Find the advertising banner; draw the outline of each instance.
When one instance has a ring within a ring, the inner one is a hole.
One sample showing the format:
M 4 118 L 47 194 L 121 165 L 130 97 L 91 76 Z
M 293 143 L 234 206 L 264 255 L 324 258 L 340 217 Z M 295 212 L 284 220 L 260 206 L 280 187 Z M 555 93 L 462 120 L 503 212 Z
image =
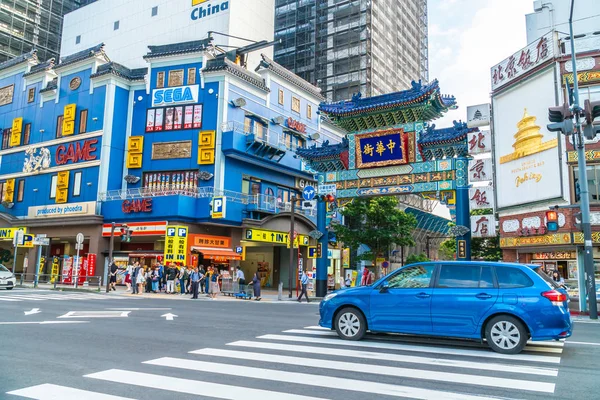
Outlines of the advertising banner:
M 187 244 L 188 228 L 185 226 L 167 226 L 166 230 L 166 234 L 164 258 L 165 264 L 174 263 L 181 263 L 182 265 L 186 265 L 187 255 Z

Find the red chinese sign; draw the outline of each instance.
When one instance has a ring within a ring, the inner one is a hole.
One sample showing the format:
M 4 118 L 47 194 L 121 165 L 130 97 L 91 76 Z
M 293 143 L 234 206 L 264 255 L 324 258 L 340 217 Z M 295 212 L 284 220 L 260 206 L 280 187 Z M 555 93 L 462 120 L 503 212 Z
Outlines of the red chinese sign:
M 151 197 L 146 199 L 130 200 L 124 200 L 122 203 L 122 211 L 125 213 L 135 213 L 146 212 L 148 213 L 152 211 L 152 201 Z
M 554 57 L 554 41 L 553 39 L 552 32 L 547 34 L 535 42 L 506 59 L 492 68 L 491 72 L 492 84 L 492 90 L 504 85 L 524 74 L 533 68 Z
M 471 216 L 471 229 L 472 237 L 492 237 L 496 236 L 496 220 L 493 214 L 485 215 Z
M 548 233 L 546 226 L 542 225 L 542 226 L 535 228 L 537 227 L 527 227 L 521 228 L 516 232 L 521 236 L 531 236 L 544 235 Z
M 468 133 L 468 146 L 469 154 L 479 154 L 489 152 L 491 151 L 491 139 L 490 130 L 484 131 L 476 131 Z
M 490 186 L 483 186 L 481 187 L 473 187 L 469 189 L 470 209 L 474 210 L 477 209 L 481 209 L 494 208 L 494 201 L 493 188 Z
M 92 253 L 91 253 L 87 255 L 87 275 L 91 277 L 95 275 L 97 262 L 97 255 Z
M 469 181 L 472 182 L 488 181 L 492 179 L 491 159 L 474 159 L 469 161 Z
M 293 129 L 297 131 L 302 133 L 306 133 L 306 125 L 299 122 L 291 118 L 288 118 L 287 121 L 287 126 L 291 129 Z
M 95 139 L 84 140 L 83 144 L 79 142 L 67 144 L 69 146 L 61 145 L 56 148 L 55 160 L 57 165 L 63 165 L 69 163 L 76 163 L 82 161 L 92 161 L 97 159 L 97 155 L 93 153 L 97 150 L 96 146 L 99 140 Z

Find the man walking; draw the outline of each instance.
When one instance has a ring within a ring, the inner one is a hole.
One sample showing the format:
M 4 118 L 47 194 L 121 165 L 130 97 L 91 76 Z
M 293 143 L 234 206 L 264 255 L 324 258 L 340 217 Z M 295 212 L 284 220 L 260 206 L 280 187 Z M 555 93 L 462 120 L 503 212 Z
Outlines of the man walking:
M 170 294 L 174 293 L 174 286 L 175 280 L 177 276 L 177 271 L 176 267 L 172 264 L 171 263 L 168 267 L 166 272 L 167 276 L 167 283 L 166 294 Z
M 236 274 L 236 279 L 238 282 L 239 287 L 239 291 L 241 292 L 246 282 L 245 281 L 245 277 L 244 273 L 241 269 L 239 265 L 235 268 L 237 269 Z
M 192 288 L 192 292 L 193 296 L 192 299 L 198 299 L 198 294 L 199 282 L 201 278 L 197 267 L 194 267 L 194 269 L 190 277 L 191 281 Z
M 307 303 L 309 303 L 310 302 L 307 294 L 307 288 L 309 281 L 309 279 L 305 271 L 303 271 L 301 277 L 300 282 L 301 280 L 301 291 L 300 295 L 296 301 L 301 302 L 303 294 L 306 298 Z
M 139 262 L 135 262 L 133 266 L 131 277 L 132 290 L 132 294 L 137 294 L 139 293 L 139 289 L 137 280 L 140 267 Z
M 113 259 L 112 262 L 110 266 L 110 289 L 108 290 L 113 289 L 111 290 L 116 291 L 117 274 L 118 268 L 117 264 L 116 264 Z

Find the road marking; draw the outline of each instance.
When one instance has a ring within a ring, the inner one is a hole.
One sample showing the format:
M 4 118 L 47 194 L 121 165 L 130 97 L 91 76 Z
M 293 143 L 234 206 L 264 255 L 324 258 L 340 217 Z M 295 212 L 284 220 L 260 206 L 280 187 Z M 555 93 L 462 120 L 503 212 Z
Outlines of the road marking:
M 13 302 L 22 301 L 17 299 L 11 298 L 6 298 L 8 297 L 3 295 L 1 296 L 0 297 L 0 301 L 11 301 Z
M 305 329 L 321 330 L 325 330 L 328 331 L 331 329 L 319 326 L 309 326 L 304 328 Z
M 24 311 L 24 315 L 28 316 L 29 315 L 38 314 L 36 313 L 41 313 L 40 309 L 38 308 L 33 308 L 29 311 Z
M 171 308 L 106 308 L 106 310 L 121 311 L 136 311 L 149 310 L 160 311 L 167 310 L 165 311 L 172 310 L 172 308 Z
M 448 372 L 423 370 L 411 368 L 394 367 L 360 363 L 361 370 L 368 374 L 373 374 L 434 381 L 510 389 L 549 393 L 554 393 L 555 384 L 542 382 L 511 379 L 487 376 L 463 374 Z M 343 371 L 352 371 L 356 370 L 357 363 L 348 362 L 285 356 L 270 354 L 234 351 L 221 349 L 206 348 L 202 350 L 208 355 L 228 358 L 294 365 Z
M 445 354 L 463 356 L 479 357 L 512 360 L 539 362 L 560 364 L 560 357 L 523 354 L 510 355 L 497 353 L 486 349 L 477 350 L 471 349 L 460 349 L 440 347 L 414 345 L 369 341 L 347 341 L 339 339 L 321 338 L 298 336 L 293 336 L 268 334 L 257 337 L 257 339 L 274 340 L 323 344 L 381 349 L 404 351 L 412 351 L 439 354 Z
M 243 387 L 239 386 L 232 386 L 228 384 L 219 384 L 210 382 L 177 378 L 160 375 L 150 374 L 117 369 L 113 369 L 86 375 L 84 377 L 112 382 L 116 382 L 150 388 L 173 391 L 175 392 L 229 400 L 250 399 L 273 400 L 326 400 L 321 398 Z
M 72 324 L 83 323 L 87 323 L 90 321 L 39 321 L 35 322 L 31 321 L 24 321 L 20 322 L 0 322 L 0 325 L 11 325 L 32 324 Z
M 35 386 L 9 392 L 7 394 L 15 395 L 40 400 L 79 400 L 83 399 L 90 400 L 134 400 L 129 398 L 99 393 L 72 388 L 51 384 L 42 384 Z
M 485 362 L 477 362 L 436 358 L 432 358 L 389 353 L 354 350 L 339 349 L 324 347 L 292 345 L 269 342 L 247 341 L 237 341 L 226 344 L 229 346 L 285 351 L 296 353 L 318 354 L 334 356 L 347 357 L 354 359 L 359 358 L 385 361 L 402 362 L 456 368 L 463 368 L 498 372 L 519 373 L 544 376 L 558 376 L 558 369 L 541 367 L 532 367 L 517 365 L 502 364 Z M 196 354 L 203 354 L 198 349 L 189 353 Z
M 577 323 L 581 323 L 596 324 L 600 323 L 600 321 L 596 320 L 574 320 L 571 322 Z
M 166 313 L 168 314 L 164 314 L 160 317 L 165 317 L 167 321 L 172 321 L 174 317 L 178 317 L 177 315 L 170 313 Z
M 129 311 L 71 311 L 67 313 L 56 318 L 115 318 L 128 317 Z
M 596 346 L 600 346 L 600 343 L 586 342 L 571 341 L 567 341 L 568 344 L 583 345 Z
M 545 343 L 535 342 L 530 341 L 525 349 L 527 351 L 531 351 L 553 353 L 562 353 L 562 348 L 564 344 Z M 282 332 L 284 333 L 288 333 L 303 334 L 319 336 L 329 336 L 338 337 L 337 332 L 333 331 L 306 330 L 300 329 L 289 329 Z M 393 337 L 402 338 L 402 336 L 396 335 L 391 336 Z M 536 346 L 530 346 L 535 343 Z M 539 343 L 542 346 L 537 346 Z
M 369 393 L 372 399 L 373 394 L 428 400 L 479 400 L 491 398 L 456 393 L 389 384 L 320 375 L 266 369 L 219 363 L 165 357 L 144 362 L 146 364 L 170 367 L 212 373 L 217 373 L 239 377 L 251 378 L 265 380 L 314 386 L 333 389 Z M 244 396 L 244 398 L 256 398 L 251 396 Z

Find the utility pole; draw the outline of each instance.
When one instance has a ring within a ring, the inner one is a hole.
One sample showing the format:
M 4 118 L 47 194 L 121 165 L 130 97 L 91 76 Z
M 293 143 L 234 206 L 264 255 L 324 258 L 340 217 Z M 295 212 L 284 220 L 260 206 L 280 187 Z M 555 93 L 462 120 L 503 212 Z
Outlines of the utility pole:
M 109 293 L 110 289 L 110 268 L 113 261 L 114 238 L 114 233 L 116 225 L 114 222 L 111 225 L 110 241 L 109 246 L 109 258 L 108 269 L 105 270 L 106 284 L 106 293 Z
M 290 228 L 290 232 L 288 236 L 290 243 L 289 266 L 289 283 L 288 281 L 289 287 L 289 298 L 292 299 L 292 277 L 294 274 L 293 270 L 294 262 L 294 246 L 295 216 L 295 204 L 297 200 L 296 196 L 292 196 L 291 201 L 291 211 Z
M 575 130 L 574 135 L 576 139 L 579 175 L 581 214 L 582 221 L 581 226 L 583 230 L 584 238 L 584 263 L 586 278 L 586 290 L 588 297 L 590 319 L 598 319 L 597 304 L 595 285 L 594 266 L 591 225 L 590 220 L 590 213 L 589 194 L 586 165 L 584 139 L 582 133 L 580 118 L 581 109 L 579 105 L 579 94 L 576 57 L 573 28 L 573 20 L 574 0 L 571 0 L 571 7 L 569 21 L 571 52 L 573 79 L 574 99 L 573 110 L 575 118 Z M 580 290 L 580 295 L 584 294 Z

